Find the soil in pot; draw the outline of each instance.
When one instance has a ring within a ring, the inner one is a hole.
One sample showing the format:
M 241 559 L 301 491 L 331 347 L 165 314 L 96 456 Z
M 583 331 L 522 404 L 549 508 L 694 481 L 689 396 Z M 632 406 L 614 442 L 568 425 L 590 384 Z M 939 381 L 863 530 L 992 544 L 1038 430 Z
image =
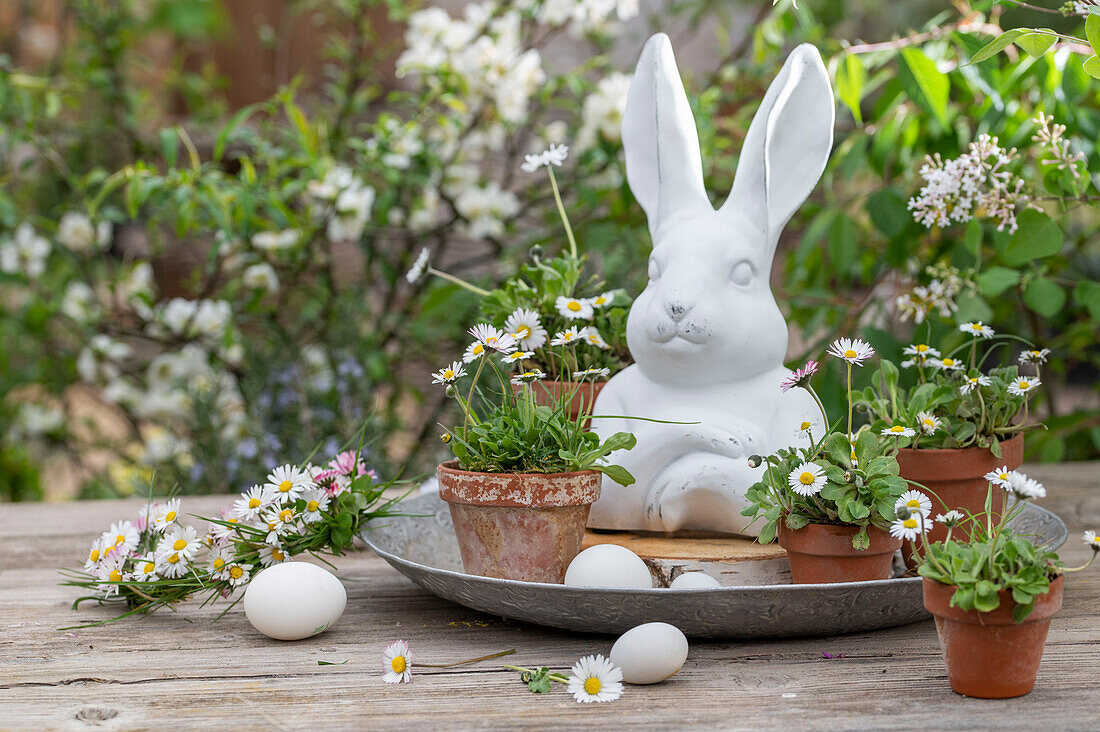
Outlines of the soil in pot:
M 508 474 L 471 472 L 458 469 L 458 461 L 448 461 L 437 468 L 441 498 L 448 503 L 465 571 L 480 576 L 536 582 L 562 583 L 568 565 L 580 550 L 591 504 L 599 498 L 602 474 L 596 471 L 545 474 L 535 473 Z
M 1061 609 L 1064 583 L 1063 575 L 1051 582 L 1050 591 L 1037 599 L 1032 613 L 1021 623 L 1016 623 L 1011 616 L 1015 605 L 1009 590 L 999 592 L 1000 604 L 996 610 L 985 613 L 951 607 L 949 601 L 957 588 L 925 578 L 923 582 L 924 605 L 934 616 L 951 687 L 956 693 L 977 698 L 1010 698 L 1024 695 L 1033 690 L 1051 619 Z
M 820 524 L 810 524 L 798 530 L 788 530 L 781 519 L 778 528 L 778 542 L 787 552 L 794 584 L 868 581 L 886 579 L 891 576 L 894 553 L 901 547 L 901 540 L 893 537 L 887 532 L 872 526 L 867 528 L 870 546 L 861 552 L 852 547 L 852 539 L 858 532 L 858 527 Z

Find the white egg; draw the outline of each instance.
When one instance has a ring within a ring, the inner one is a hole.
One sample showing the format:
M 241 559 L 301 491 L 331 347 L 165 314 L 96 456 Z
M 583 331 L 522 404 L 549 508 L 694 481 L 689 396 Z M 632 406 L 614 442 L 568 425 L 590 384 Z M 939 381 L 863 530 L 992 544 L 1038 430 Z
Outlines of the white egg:
M 345 608 L 347 598 L 345 588 L 333 574 L 318 566 L 305 562 L 293 561 L 271 566 L 258 573 L 247 585 L 243 603 L 246 616 L 255 629 L 272 638 L 282 640 L 298 640 L 324 632 L 340 617 Z
M 652 577 L 644 561 L 632 551 L 614 544 L 603 544 L 590 547 L 579 553 L 572 561 L 567 569 L 564 580 L 564 585 L 579 587 L 629 588 L 651 589 L 653 585 Z
M 670 589 L 690 589 L 713 588 L 721 587 L 720 582 L 715 578 L 701 571 L 683 572 L 675 578 L 670 584 Z
M 615 643 L 610 652 L 610 661 L 622 669 L 624 682 L 634 684 L 654 684 L 669 678 L 680 670 L 687 658 L 688 644 L 686 636 L 675 626 L 661 622 L 652 622 L 635 627 L 623 634 Z

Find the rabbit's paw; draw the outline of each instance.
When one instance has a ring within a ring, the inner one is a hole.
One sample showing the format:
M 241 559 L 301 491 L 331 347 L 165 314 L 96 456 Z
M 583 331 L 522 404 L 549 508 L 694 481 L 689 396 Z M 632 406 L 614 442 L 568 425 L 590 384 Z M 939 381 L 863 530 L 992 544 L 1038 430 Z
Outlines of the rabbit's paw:
M 684 529 L 717 531 L 726 533 L 745 534 L 750 520 L 740 514 L 748 504 L 744 493 L 757 479 L 744 459 L 733 459 L 706 452 L 697 452 L 682 456 L 663 470 L 652 482 L 645 509 L 647 526 L 652 530 L 673 531 Z

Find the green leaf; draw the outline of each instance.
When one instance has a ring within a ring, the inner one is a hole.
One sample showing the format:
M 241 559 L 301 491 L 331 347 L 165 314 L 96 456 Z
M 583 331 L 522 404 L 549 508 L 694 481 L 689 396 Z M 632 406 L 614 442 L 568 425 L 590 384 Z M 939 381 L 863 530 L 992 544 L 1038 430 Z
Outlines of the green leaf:
M 1050 317 L 1060 312 L 1065 304 L 1067 296 L 1065 290 L 1051 279 L 1042 278 L 1031 281 L 1026 287 L 1023 294 L 1025 304 L 1033 311 L 1046 317 Z
M 1010 287 L 1019 283 L 1020 276 L 1018 271 L 1000 266 L 990 268 L 977 277 L 977 281 L 982 293 L 988 297 L 997 297 Z
M 907 207 L 906 200 L 891 190 L 886 189 L 877 191 L 868 198 L 866 208 L 874 225 L 886 236 L 893 237 L 901 233 L 909 223 L 912 217 Z
M 971 57 L 970 63 L 975 64 L 980 63 L 998 54 L 1014 42 L 1018 37 L 1024 33 L 1024 29 L 1012 29 L 1002 33 L 996 38 L 981 49 Z
M 1096 54 L 1100 54 L 1100 14 L 1093 12 L 1088 15 L 1085 24 L 1085 30 L 1086 38 Z
M 1057 223 L 1044 213 L 1029 209 L 1018 216 L 1018 229 L 1009 242 L 1003 254 L 1006 263 L 1018 265 L 1056 254 L 1060 251 L 1063 245 L 1063 234 Z
M 933 61 L 926 56 L 920 49 L 913 47 L 902 48 L 901 55 L 928 105 L 942 125 L 946 128 L 948 124 L 946 112 L 950 88 L 948 77 L 937 69 Z
M 320 660 L 316 662 L 318 666 L 341 665 L 347 664 L 349 660 L 345 660 L 340 662 L 336 662 L 324 661 Z
M 628 486 L 634 483 L 635 479 L 629 471 L 622 467 L 617 465 L 596 466 L 596 468 L 600 471 L 622 486 Z
M 1012 42 L 1033 57 L 1039 57 L 1045 54 L 1055 42 L 1056 38 L 1052 32 L 1044 32 L 1039 31 L 1025 33 L 1021 35 Z
M 862 62 L 859 56 L 855 54 L 849 54 L 837 68 L 836 81 L 837 94 L 840 99 L 849 109 L 858 124 L 862 125 L 862 116 L 860 106 L 863 88 L 866 78 L 866 73 Z
M 1092 280 L 1082 280 L 1077 285 L 1074 291 L 1074 296 L 1076 301 L 1087 309 L 1093 321 L 1100 321 L 1100 284 Z
M 251 115 L 259 108 L 259 104 L 251 104 L 241 109 L 231 117 L 228 123 L 222 128 L 217 137 L 213 155 L 213 160 L 220 160 L 223 154 L 228 137 L 245 119 Z
M 1082 68 L 1089 76 L 1100 80 L 1100 57 L 1094 55 L 1087 58 L 1083 63 Z

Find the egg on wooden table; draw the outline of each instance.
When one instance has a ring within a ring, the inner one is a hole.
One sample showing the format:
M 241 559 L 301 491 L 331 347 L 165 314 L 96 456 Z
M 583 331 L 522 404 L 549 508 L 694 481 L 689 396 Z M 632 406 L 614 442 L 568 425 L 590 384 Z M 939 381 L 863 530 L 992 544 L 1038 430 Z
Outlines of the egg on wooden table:
M 347 596 L 344 586 L 333 574 L 322 568 L 306 562 L 289 562 L 271 566 L 258 573 L 247 585 L 243 603 L 246 616 L 255 629 L 267 636 L 280 640 L 298 640 L 324 632 L 340 617 L 345 608 Z
M 633 628 L 622 635 L 615 643 L 610 652 L 610 661 L 622 669 L 624 682 L 632 684 L 652 684 L 660 682 L 677 673 L 686 661 L 688 653 L 687 637 L 675 626 L 662 622 L 651 622 Z
M 701 571 L 683 572 L 675 578 L 669 585 L 669 589 L 695 589 L 716 588 L 721 587 L 720 582 L 715 578 Z
M 623 547 L 613 544 L 600 544 L 588 548 L 579 553 L 568 566 L 564 580 L 564 585 L 578 587 L 596 587 L 634 589 L 651 589 L 653 585 L 652 577 L 644 561 L 635 553 Z

